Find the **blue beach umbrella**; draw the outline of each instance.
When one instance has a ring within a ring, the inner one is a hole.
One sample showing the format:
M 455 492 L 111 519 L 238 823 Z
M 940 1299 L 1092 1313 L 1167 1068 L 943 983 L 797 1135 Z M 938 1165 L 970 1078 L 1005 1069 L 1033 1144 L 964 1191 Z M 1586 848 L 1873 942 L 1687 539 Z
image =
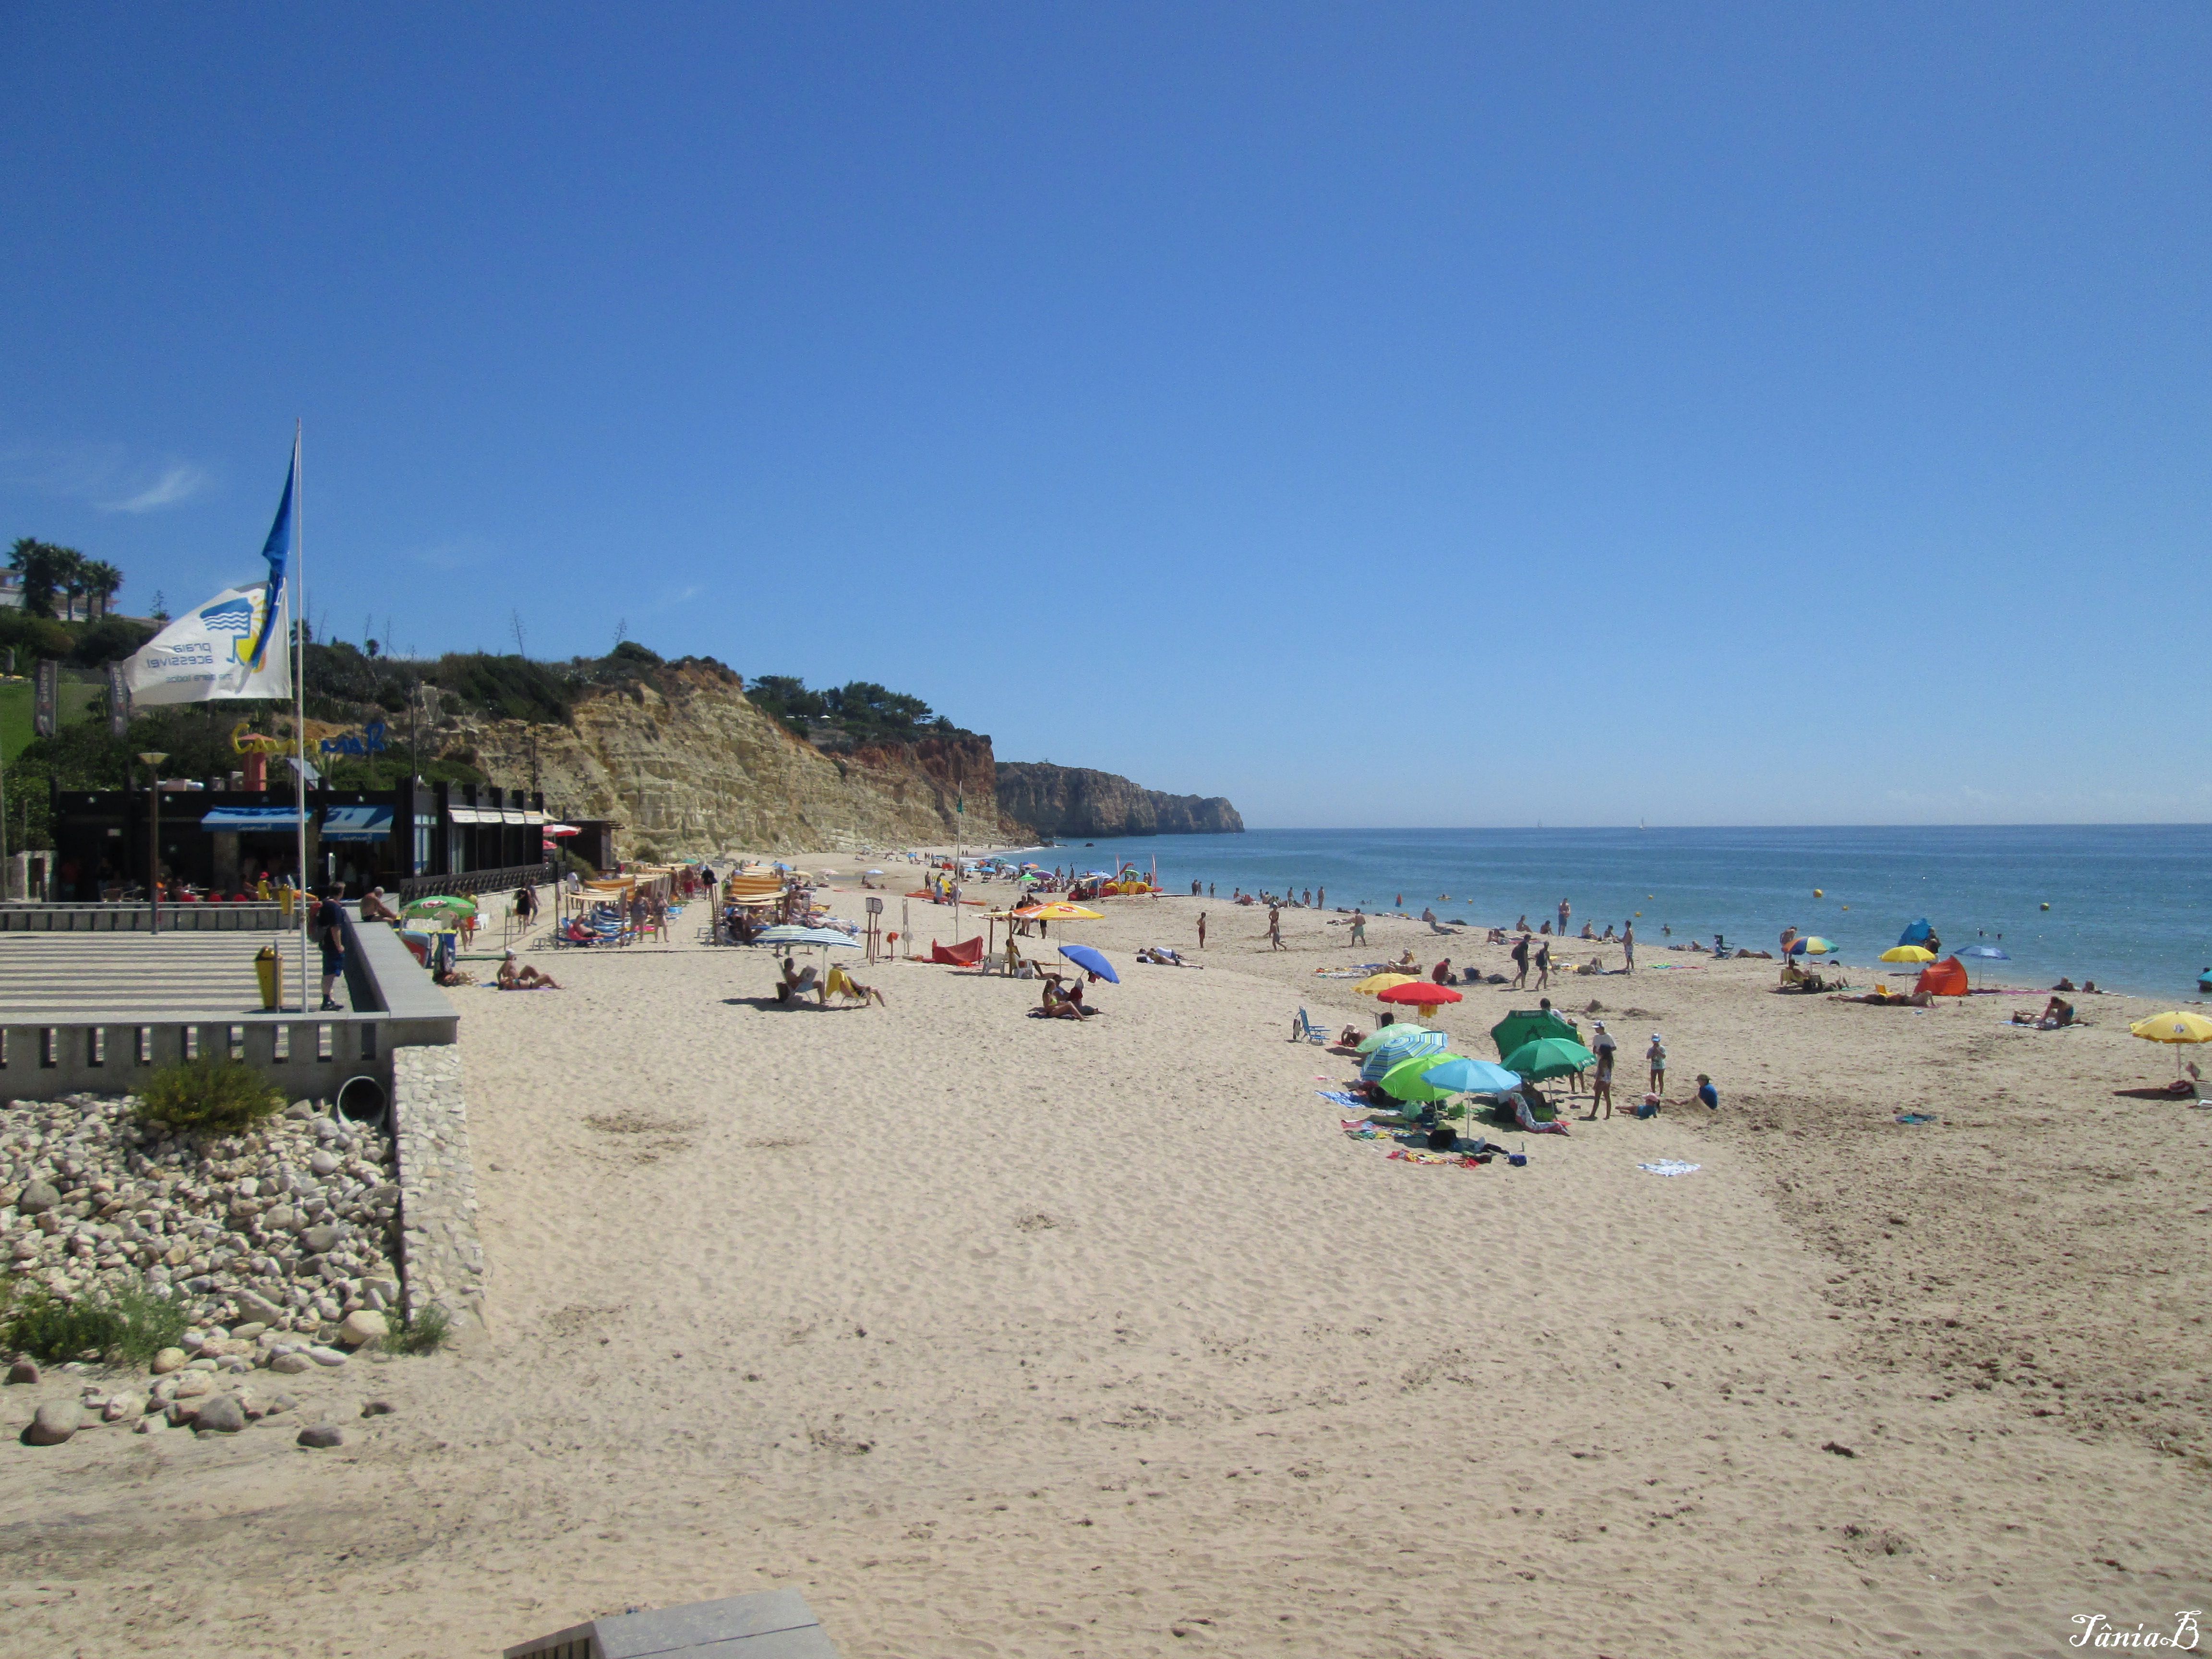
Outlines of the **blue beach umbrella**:
M 2010 960 L 2008 954 L 2001 948 L 1985 945 L 1979 945 L 1963 949 L 1955 953 L 1960 956 L 1994 960 Z
M 1934 932 L 1927 919 L 1921 918 L 1910 924 L 1900 935 L 1897 942 L 1899 945 L 1923 945 Z
M 1094 948 L 1079 945 L 1060 946 L 1059 952 L 1062 957 L 1094 975 L 1110 982 L 1119 984 L 1118 975 L 1107 958 Z
M 1450 1056 L 1437 1062 L 1422 1074 L 1423 1080 L 1432 1087 L 1449 1092 L 1499 1094 L 1518 1090 L 1522 1079 L 1518 1073 L 1495 1064 L 1466 1057 Z

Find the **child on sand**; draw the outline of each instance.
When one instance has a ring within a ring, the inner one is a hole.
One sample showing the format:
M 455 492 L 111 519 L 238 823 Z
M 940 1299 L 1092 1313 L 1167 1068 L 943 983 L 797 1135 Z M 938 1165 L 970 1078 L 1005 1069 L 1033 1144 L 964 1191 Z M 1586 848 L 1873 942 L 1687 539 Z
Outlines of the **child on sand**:
M 1654 1032 L 1646 1053 L 1649 1069 L 1648 1091 L 1663 1097 L 1667 1058 L 1666 1050 L 1659 1033 Z
M 1718 1103 L 1717 1092 L 1708 1074 L 1699 1073 L 1698 1077 L 1698 1087 L 1696 1096 L 1698 1101 L 1711 1110 L 1717 1111 Z

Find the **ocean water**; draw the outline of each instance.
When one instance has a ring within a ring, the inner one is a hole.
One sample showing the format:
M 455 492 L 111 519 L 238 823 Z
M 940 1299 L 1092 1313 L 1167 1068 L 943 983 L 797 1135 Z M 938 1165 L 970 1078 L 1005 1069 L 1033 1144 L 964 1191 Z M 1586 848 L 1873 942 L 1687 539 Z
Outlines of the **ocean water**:
M 2011 961 L 1981 963 L 1984 984 L 2049 985 L 2061 975 L 2185 1004 L 2197 999 L 2196 976 L 2212 962 L 2212 825 L 1601 830 L 1289 830 L 1076 842 L 1030 855 L 1047 865 L 1111 870 L 1121 859 L 1158 869 L 1164 887 L 1187 892 L 1192 879 L 1214 884 L 1217 914 L 1234 887 L 1279 892 L 1325 887 L 1329 905 L 1421 910 L 1490 926 L 1553 919 L 1562 896 L 1572 903 L 1571 931 L 1636 918 L 1640 957 L 1692 936 L 1772 951 L 1785 924 L 1835 941 L 1841 962 L 1865 969 L 1918 917 L 1930 921 L 1948 950 L 1987 942 L 2009 952 Z

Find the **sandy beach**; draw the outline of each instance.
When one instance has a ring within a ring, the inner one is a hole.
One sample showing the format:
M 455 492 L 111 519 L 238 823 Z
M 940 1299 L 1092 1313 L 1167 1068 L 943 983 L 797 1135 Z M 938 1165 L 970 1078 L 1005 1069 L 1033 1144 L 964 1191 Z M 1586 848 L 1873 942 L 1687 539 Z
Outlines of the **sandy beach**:
M 665 946 L 533 953 L 568 988 L 536 994 L 456 991 L 489 1260 L 489 1330 L 459 1351 L 317 1379 L 339 1417 L 372 1394 L 394 1407 L 321 1455 L 268 1436 L 130 1437 L 107 1429 L 4 1458 L 0 1649 L 17 1654 L 477 1654 L 605 1612 L 798 1584 L 848 1656 L 1281 1655 L 2057 1655 L 2085 1614 L 2170 1632 L 2178 1610 L 2212 1606 L 2209 1110 L 2118 1093 L 2172 1078 L 2174 1052 L 2128 1036 L 2150 1002 L 2081 997 L 2087 1029 L 2036 1033 L 2002 1024 L 2022 998 L 1987 996 L 1923 1012 L 1773 994 L 1777 963 L 1687 957 L 1644 941 L 1638 974 L 1558 979 L 1552 997 L 1586 1025 L 1593 1000 L 1621 1042 L 1624 1085 L 1656 1030 L 1671 1050 L 1668 1109 L 1528 1141 L 1528 1168 L 1419 1166 L 1347 1136 L 1327 1100 L 1355 1063 L 1288 1036 L 1293 1012 L 1371 1027 L 1375 1005 L 1315 970 L 1398 954 L 1504 968 L 1504 949 L 1381 920 L 1355 952 L 1336 916 L 1290 910 L 1275 953 L 1259 909 L 1175 898 L 1116 901 L 1049 941 L 1096 944 L 1121 968 L 1085 1024 L 1034 1019 L 1035 985 L 903 961 L 855 968 L 888 1008 L 776 1008 L 769 953 L 702 945 L 696 908 Z M 1460 1051 L 1491 1059 L 1487 1027 L 1535 996 L 1486 985 L 1437 1018 Z M 1211 918 L 1204 971 L 1136 965 L 1140 944 L 1192 949 L 1198 909 Z M 919 944 L 966 935 L 947 909 L 913 902 Z M 1698 1071 L 1722 1090 L 1717 1115 L 1687 1101 Z M 27 1422 L 34 1389 L 0 1395 Z

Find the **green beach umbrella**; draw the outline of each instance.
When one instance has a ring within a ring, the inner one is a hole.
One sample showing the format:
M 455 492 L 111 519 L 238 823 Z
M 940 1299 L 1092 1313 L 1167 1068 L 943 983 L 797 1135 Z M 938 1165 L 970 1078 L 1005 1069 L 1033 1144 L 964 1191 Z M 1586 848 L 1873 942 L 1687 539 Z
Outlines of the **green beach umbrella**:
M 404 906 L 401 913 L 404 916 L 441 915 L 455 917 L 475 916 L 479 908 L 473 900 L 465 897 L 440 895 L 418 898 Z
M 1508 1070 L 1540 1080 L 1577 1074 L 1595 1062 L 1595 1055 L 1579 1042 L 1559 1037 L 1540 1037 L 1525 1043 L 1504 1058 L 1503 1064 Z
M 1414 1056 L 1400 1063 L 1380 1079 L 1380 1086 L 1394 1097 L 1407 1102 L 1429 1103 L 1449 1098 L 1453 1091 L 1433 1087 L 1426 1082 L 1425 1073 L 1447 1060 L 1460 1057 L 1443 1053 Z
M 1505 1056 L 1527 1043 L 1538 1038 L 1556 1037 L 1573 1042 L 1578 1040 L 1578 1032 L 1575 1025 L 1555 1010 L 1520 1011 L 1510 1012 L 1490 1030 L 1502 1060 L 1513 1069 Z

